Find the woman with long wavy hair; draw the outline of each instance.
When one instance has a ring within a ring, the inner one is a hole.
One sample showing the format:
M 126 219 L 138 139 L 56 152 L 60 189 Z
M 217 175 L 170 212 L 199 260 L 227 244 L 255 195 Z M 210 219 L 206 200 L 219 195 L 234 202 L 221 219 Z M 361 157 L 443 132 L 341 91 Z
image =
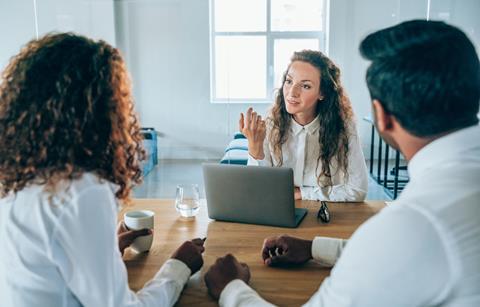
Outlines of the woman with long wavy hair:
M 295 199 L 342 201 L 363 201 L 366 195 L 368 182 L 365 162 L 355 125 L 351 106 L 340 82 L 340 69 L 327 57 L 318 51 L 305 50 L 294 53 L 282 80 L 282 88 L 277 92 L 275 101 L 265 120 L 250 108 L 240 116 L 239 129 L 248 138 L 249 165 L 266 165 L 278 167 L 291 167 L 294 171 Z
M 116 230 L 116 222 L 119 202 L 128 202 L 131 188 L 141 180 L 140 162 L 144 155 L 138 121 L 135 114 L 127 70 L 119 51 L 101 40 L 97 42 L 81 36 L 68 33 L 47 35 L 40 39 L 29 42 L 10 62 L 3 72 L 0 85 L 0 295 L 3 306 L 169 306 L 174 304 L 189 276 L 202 266 L 203 241 L 199 239 L 185 242 L 164 265 L 153 279 L 136 294 L 128 288 L 127 273 L 122 258 L 123 251 L 136 237 L 153 233 L 149 230 L 129 231 L 122 222 Z

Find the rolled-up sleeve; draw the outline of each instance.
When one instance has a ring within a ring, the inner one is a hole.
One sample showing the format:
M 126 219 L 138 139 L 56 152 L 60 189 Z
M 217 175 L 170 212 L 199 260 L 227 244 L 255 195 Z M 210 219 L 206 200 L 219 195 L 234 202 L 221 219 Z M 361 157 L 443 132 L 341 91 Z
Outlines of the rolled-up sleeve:
M 313 259 L 324 265 L 328 267 L 332 267 L 336 263 L 337 259 L 341 256 L 342 252 L 348 241 L 347 240 L 327 237 L 317 237 L 313 240 L 312 247 L 312 255 Z

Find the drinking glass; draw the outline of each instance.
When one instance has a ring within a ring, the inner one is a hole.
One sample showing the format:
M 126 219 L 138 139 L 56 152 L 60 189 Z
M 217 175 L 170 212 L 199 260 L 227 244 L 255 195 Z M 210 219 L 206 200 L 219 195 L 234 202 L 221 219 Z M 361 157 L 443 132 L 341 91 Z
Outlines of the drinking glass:
M 176 209 L 182 217 L 186 217 L 188 218 L 196 216 L 199 210 L 199 188 L 197 184 L 181 184 L 177 185 L 176 192 L 176 196 L 175 205 Z

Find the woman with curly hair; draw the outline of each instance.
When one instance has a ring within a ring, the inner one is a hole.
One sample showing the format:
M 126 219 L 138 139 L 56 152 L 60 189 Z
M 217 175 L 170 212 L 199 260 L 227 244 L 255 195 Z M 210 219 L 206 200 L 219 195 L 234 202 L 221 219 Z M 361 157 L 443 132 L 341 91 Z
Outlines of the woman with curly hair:
M 327 57 L 318 51 L 304 50 L 294 54 L 282 80 L 282 87 L 277 93 L 275 101 L 265 121 L 250 107 L 245 115 L 241 114 L 239 124 L 240 131 L 248 138 L 249 165 L 266 165 L 280 167 L 290 167 L 294 170 L 295 199 L 342 201 L 363 201 L 366 195 L 368 182 L 366 165 L 357 134 L 350 104 L 340 82 L 340 69 Z
M 131 188 L 141 180 L 140 162 L 144 155 L 138 121 L 134 111 L 129 79 L 124 62 L 118 50 L 102 41 L 96 42 L 81 36 L 67 33 L 51 35 L 29 42 L 11 61 L 3 72 L 0 87 L 0 243 L 0 289 L 3 306 L 169 306 L 174 304 L 191 273 L 198 271 L 202 264 L 203 241 L 199 239 L 185 242 L 163 266 L 154 278 L 136 294 L 128 288 L 127 273 L 122 258 L 123 250 L 138 236 L 151 234 L 152 230 L 129 231 L 122 222 L 116 231 L 118 202 L 128 202 Z

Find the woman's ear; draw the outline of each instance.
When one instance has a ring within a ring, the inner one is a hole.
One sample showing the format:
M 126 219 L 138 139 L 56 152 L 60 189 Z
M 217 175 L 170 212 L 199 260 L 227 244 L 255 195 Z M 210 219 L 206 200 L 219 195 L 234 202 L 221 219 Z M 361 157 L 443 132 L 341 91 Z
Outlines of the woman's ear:
M 374 99 L 372 103 L 372 106 L 374 115 L 374 119 L 377 130 L 381 133 L 389 131 L 392 127 L 392 116 L 386 111 L 381 103 L 381 102 L 376 99 Z

